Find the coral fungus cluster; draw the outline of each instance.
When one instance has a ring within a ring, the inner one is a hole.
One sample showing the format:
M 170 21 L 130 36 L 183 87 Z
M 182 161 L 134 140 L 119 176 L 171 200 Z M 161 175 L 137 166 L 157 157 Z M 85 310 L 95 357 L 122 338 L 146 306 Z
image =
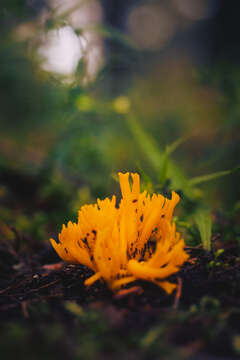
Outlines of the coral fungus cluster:
M 178 271 L 180 267 L 189 257 L 184 249 L 185 243 L 175 228 L 175 223 L 171 221 L 173 211 L 179 200 L 179 196 L 174 191 L 170 200 L 159 194 L 148 195 L 146 191 L 140 192 L 140 179 L 137 173 L 131 173 L 132 187 L 129 181 L 129 173 L 119 173 L 122 198 L 118 206 L 116 206 L 116 196 L 102 200 L 98 199 L 96 205 L 83 205 L 78 214 L 78 223 L 69 222 L 66 228 L 64 224 L 59 237 L 59 242 L 50 239 L 52 245 L 60 257 L 66 262 L 83 264 L 93 270 L 94 274 L 84 282 L 89 286 L 99 279 L 104 279 L 114 292 L 127 284 L 140 279 L 153 282 L 170 294 L 175 289 L 176 285 L 166 279 Z

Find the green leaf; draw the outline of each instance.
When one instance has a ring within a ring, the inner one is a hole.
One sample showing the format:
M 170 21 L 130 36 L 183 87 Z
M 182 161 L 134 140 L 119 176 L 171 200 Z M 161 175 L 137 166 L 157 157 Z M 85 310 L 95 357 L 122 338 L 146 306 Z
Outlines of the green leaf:
M 153 186 L 152 182 L 150 178 L 145 172 L 140 165 L 138 161 L 137 163 L 137 169 L 140 175 L 143 179 L 145 189 L 149 192 L 152 193 L 153 191 Z
M 187 141 L 190 137 L 190 135 L 185 135 L 187 136 L 183 136 L 177 139 L 172 143 L 166 147 L 166 151 L 168 155 L 172 154 L 183 142 Z
M 114 172 L 114 173 L 111 174 L 112 179 L 118 183 L 119 183 L 119 179 L 118 174 Z
M 150 329 L 147 333 L 143 338 L 140 343 L 143 348 L 146 348 L 153 345 L 159 338 L 160 337 L 164 334 L 164 326 L 160 326 L 162 327 L 158 327 Z
M 155 141 L 148 133 L 144 131 L 140 124 L 132 114 L 126 117 L 127 124 L 134 137 L 135 140 L 139 147 L 145 155 L 157 175 L 163 180 L 170 177 L 172 188 L 175 189 L 180 189 L 190 198 L 194 197 L 193 189 L 189 186 L 188 181 L 184 173 L 175 163 L 175 162 L 168 158 L 168 153 L 171 153 L 177 147 L 180 142 L 180 139 L 178 139 L 178 143 L 173 143 L 167 151 L 166 153 L 157 145 Z
M 160 183 L 163 184 L 165 183 L 168 177 L 169 161 L 169 156 L 185 141 L 189 138 L 189 135 L 178 138 L 179 139 L 175 140 L 172 144 L 166 146 L 166 148 L 163 154 L 162 161 L 161 170 L 160 168 L 159 177 Z
M 133 116 L 130 116 L 125 119 L 127 119 L 127 123 L 136 141 L 148 159 L 153 168 L 157 171 L 159 171 L 161 166 L 162 158 L 163 153 L 160 150 L 154 139 L 148 134 L 144 131 L 138 122 Z
M 232 169 L 223 171 L 216 172 L 211 174 L 203 175 L 204 176 L 195 177 L 189 180 L 189 184 L 192 186 L 194 186 L 198 184 L 216 179 L 224 176 L 232 174 L 240 170 L 240 165 Z
M 205 209 L 200 209 L 194 216 L 194 220 L 197 226 L 200 233 L 202 244 L 204 249 L 208 251 L 211 251 L 211 243 L 212 225 L 212 221 L 210 211 Z
M 160 184 L 162 184 L 164 185 L 168 177 L 169 161 L 169 157 L 167 151 L 165 151 L 162 158 L 163 158 L 160 171 L 159 172 L 159 178 Z
M 67 301 L 65 304 L 66 309 L 73 314 L 77 316 L 83 316 L 83 311 L 82 307 L 75 302 L 73 301 Z

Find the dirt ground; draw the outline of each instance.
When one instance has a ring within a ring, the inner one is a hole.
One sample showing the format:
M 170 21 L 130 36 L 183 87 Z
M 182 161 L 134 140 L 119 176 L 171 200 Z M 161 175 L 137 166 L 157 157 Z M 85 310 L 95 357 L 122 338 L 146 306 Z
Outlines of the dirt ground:
M 188 248 L 191 257 L 176 277 L 181 290 L 171 296 L 166 295 L 161 289 L 151 283 L 137 282 L 127 290 L 113 295 L 100 280 L 88 289 L 84 285 L 84 281 L 92 272 L 82 265 L 70 265 L 61 263 L 50 246 L 43 247 L 36 255 L 30 255 L 25 251 L 18 253 L 16 249 L 3 243 L 0 250 L 0 303 L 1 335 L 0 345 L 9 360 L 21 355 L 30 358 L 62 358 L 67 356 L 74 359 L 90 358 L 95 359 L 110 358 L 149 359 L 186 359 L 226 359 L 237 358 L 240 354 L 240 262 L 238 256 L 238 247 L 232 246 L 225 250 L 218 263 L 200 247 Z

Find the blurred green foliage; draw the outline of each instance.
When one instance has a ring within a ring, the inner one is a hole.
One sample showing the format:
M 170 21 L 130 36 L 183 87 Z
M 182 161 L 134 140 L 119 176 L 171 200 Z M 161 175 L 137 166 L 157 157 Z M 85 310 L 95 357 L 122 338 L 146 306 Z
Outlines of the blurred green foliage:
M 2 356 L 11 360 L 19 357 L 29 359 L 51 359 L 56 360 L 68 358 L 76 360 L 113 358 L 118 359 L 133 357 L 141 360 L 158 358 L 167 359 L 188 359 L 203 348 L 207 346 L 214 356 L 228 355 L 231 353 L 233 357 L 239 355 L 239 336 L 236 330 L 236 319 L 239 319 L 239 309 L 235 308 L 231 310 L 223 308 L 220 302 L 214 297 L 204 296 L 198 304 L 193 304 L 190 308 L 173 312 L 170 308 L 155 315 L 155 324 L 151 325 L 147 324 L 138 326 L 134 320 L 134 315 L 130 315 L 131 322 L 127 329 L 123 327 L 111 324 L 111 308 L 106 307 L 105 311 L 89 309 L 81 309 L 80 313 L 70 309 L 80 307 L 75 303 L 66 303 L 67 310 L 59 307 L 64 321 L 61 323 L 55 319 L 50 306 L 43 303 L 29 309 L 31 316 L 31 320 L 15 321 L 0 326 L 2 334 L 0 341 Z M 193 344 L 200 344 L 199 349 Z M 219 340 L 225 338 L 224 344 Z M 128 336 L 124 336 L 127 332 Z
M 2 36 L 0 42 L 0 185 L 1 214 L 4 224 L 15 227 L 28 236 L 42 239 L 58 231 L 62 223 L 75 218 L 77 209 L 83 204 L 119 191 L 113 175 L 120 171 L 139 171 L 142 176 L 143 186 L 150 191 L 160 191 L 169 196 L 170 190 L 178 191 L 182 198 L 178 222 L 190 233 L 189 224 L 193 224 L 192 215 L 204 205 L 212 209 L 223 208 L 230 212 L 236 205 L 239 195 L 239 171 L 234 172 L 239 164 L 239 73 L 239 68 L 225 64 L 204 68 L 194 68 L 187 59 L 181 57 L 168 61 L 155 59 L 136 49 L 131 41 L 117 30 L 105 25 L 90 28 L 116 45 L 117 53 L 105 53 L 105 64 L 94 81 L 83 83 L 85 67 L 81 60 L 72 80 L 43 70 L 38 50 L 44 34 L 67 21 L 67 13 L 61 17 L 49 9 L 45 1 L 34 2 L 16 1 L 4 1 L 0 11 Z M 43 8 L 49 13 L 46 22 L 38 21 Z M 78 34 L 85 29 L 75 29 Z
M 65 18 L 48 9 L 47 1 L 2 0 L 0 10 L 0 240 L 14 243 L 16 236 L 20 242 L 19 247 L 27 248 L 28 254 L 47 246 L 49 237 L 57 234 L 63 223 L 76 219 L 77 211 L 83 204 L 119 191 L 115 178 L 118 171 L 138 171 L 141 175 L 142 186 L 150 192 L 159 191 L 170 197 L 170 191 L 175 189 L 182 197 L 175 220 L 188 245 L 193 246 L 201 244 L 207 250 L 212 249 L 211 236 L 220 233 L 222 242 L 230 243 L 237 240 L 240 246 L 240 229 L 239 222 L 240 204 L 239 171 L 235 171 L 239 165 L 240 133 L 240 66 L 220 63 L 213 66 L 195 67 L 182 54 L 169 60 L 137 50 L 127 36 L 109 26 L 92 24 L 92 30 L 111 43 L 110 52 L 106 45 L 105 63 L 94 82 L 83 83 L 86 67 L 82 59 L 71 81 L 59 75 L 43 70 L 38 50 L 42 40 L 42 35 L 66 22 Z M 114 328 L 99 310 L 83 309 L 76 302 L 66 302 L 64 307 L 39 301 L 29 304 L 30 319 L 11 321 L 1 324 L 0 348 L 2 357 L 8 359 L 24 358 L 29 359 L 142 359 L 168 359 L 187 358 L 199 341 L 218 349 L 221 356 L 221 345 L 227 338 L 234 354 L 240 354 L 240 334 L 234 330 L 231 319 L 239 316 L 239 309 L 222 310 L 218 299 L 205 297 L 188 309 L 176 311 L 163 309 L 155 324 L 140 327 L 135 323 L 125 331 L 121 326 Z M 176 344 L 179 337 L 184 337 L 183 328 L 188 328 L 186 338 L 191 333 L 193 339 L 185 339 L 187 346 L 180 349 Z M 222 251 L 216 250 L 213 261 L 212 268 L 221 262 Z M 39 20 L 42 9 L 48 10 L 50 15 L 45 22 Z M 201 214 L 202 209 L 208 207 L 212 212 Z M 175 338 L 173 347 L 169 334 L 173 334 Z M 85 29 L 78 29 L 74 31 L 79 34 Z
M 200 209 L 195 215 L 195 221 L 197 226 L 200 233 L 201 239 L 203 246 L 204 249 L 208 251 L 211 251 L 211 244 L 212 226 L 212 222 L 211 215 L 209 211 L 205 209 Z

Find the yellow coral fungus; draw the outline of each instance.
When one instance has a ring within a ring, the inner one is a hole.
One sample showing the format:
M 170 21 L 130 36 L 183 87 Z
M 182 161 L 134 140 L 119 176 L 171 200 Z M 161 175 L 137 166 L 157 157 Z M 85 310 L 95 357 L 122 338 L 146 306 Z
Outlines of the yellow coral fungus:
M 59 242 L 50 239 L 52 245 L 60 257 L 66 262 L 83 264 L 94 271 L 94 275 L 85 281 L 85 285 L 90 285 L 99 279 L 104 279 L 114 292 L 127 284 L 140 279 L 153 282 L 170 294 L 175 289 L 176 284 L 165 280 L 171 275 L 177 272 L 182 264 L 189 258 L 184 250 L 185 242 L 176 231 L 175 226 L 171 221 L 173 211 L 180 197 L 173 191 L 171 201 L 159 194 L 150 195 L 145 192 L 140 193 L 140 179 L 138 174 L 132 172 L 132 188 L 129 182 L 129 173 L 119 173 L 122 198 L 118 208 L 116 204 L 116 199 L 114 195 L 111 199 L 97 200 L 97 204 L 83 206 L 78 213 L 78 223 L 69 222 L 66 228 L 64 224 L 59 237 Z

